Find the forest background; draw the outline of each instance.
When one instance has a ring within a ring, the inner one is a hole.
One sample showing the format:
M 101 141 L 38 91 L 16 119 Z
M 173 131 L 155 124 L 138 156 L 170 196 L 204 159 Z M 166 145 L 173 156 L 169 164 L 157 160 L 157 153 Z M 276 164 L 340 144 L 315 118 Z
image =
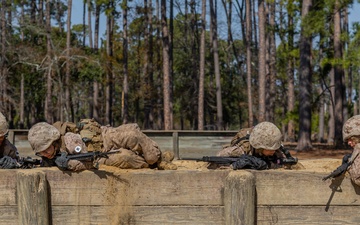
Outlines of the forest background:
M 262 121 L 273 121 L 283 132 L 285 141 L 298 141 L 297 150 L 311 149 L 313 140 L 338 146 L 342 144 L 342 124 L 352 115 L 359 114 L 360 64 L 360 24 L 356 21 L 349 23 L 349 10 L 359 2 L 350 0 L 144 0 L 30 0 L 1 0 L 0 43 L 0 110 L 9 120 L 11 128 L 29 128 L 37 122 L 78 121 L 83 118 L 94 118 L 100 123 L 115 126 L 126 123 L 138 123 L 142 129 L 167 130 L 175 129 L 188 130 L 234 130 L 255 125 Z M 73 5 L 81 6 L 82 10 L 72 11 Z M 73 23 L 74 17 L 83 19 L 81 23 Z

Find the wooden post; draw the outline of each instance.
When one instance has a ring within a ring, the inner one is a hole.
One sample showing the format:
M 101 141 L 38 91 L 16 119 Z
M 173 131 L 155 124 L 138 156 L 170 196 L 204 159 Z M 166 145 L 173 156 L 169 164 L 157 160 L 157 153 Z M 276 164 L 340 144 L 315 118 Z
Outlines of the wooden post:
M 255 217 L 255 178 L 253 174 L 249 172 L 241 170 L 230 172 L 225 181 L 224 194 L 225 221 L 225 225 L 254 225 Z
M 49 211 L 48 188 L 48 184 L 45 173 L 41 171 L 36 171 L 36 169 L 30 169 L 32 170 L 17 171 L 17 192 L 18 218 L 18 223 L 26 225 L 49 225 Z
M 180 159 L 179 150 L 179 136 L 178 132 L 174 131 L 172 135 L 173 139 L 173 144 L 174 158 L 176 159 Z

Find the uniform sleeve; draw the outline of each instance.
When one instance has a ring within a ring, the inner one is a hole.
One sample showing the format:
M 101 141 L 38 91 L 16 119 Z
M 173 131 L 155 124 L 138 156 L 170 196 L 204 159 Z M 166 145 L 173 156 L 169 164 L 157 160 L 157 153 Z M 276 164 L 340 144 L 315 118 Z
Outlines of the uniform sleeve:
M 92 161 L 85 161 L 73 160 L 69 160 L 68 163 L 68 167 L 67 169 L 71 171 L 77 172 L 90 169 L 97 169 L 94 166 Z
M 5 139 L 3 143 L 0 148 L 2 154 L 2 158 L 4 156 L 9 156 L 14 159 L 18 160 L 19 158 L 19 154 L 17 148 L 12 144 L 11 144 L 9 140 Z

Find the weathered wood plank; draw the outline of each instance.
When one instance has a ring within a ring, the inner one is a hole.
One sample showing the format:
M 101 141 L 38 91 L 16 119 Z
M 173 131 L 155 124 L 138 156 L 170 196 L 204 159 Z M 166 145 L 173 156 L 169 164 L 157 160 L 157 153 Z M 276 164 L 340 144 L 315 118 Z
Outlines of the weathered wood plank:
M 18 171 L 17 176 L 17 196 L 18 214 L 18 218 L 19 224 L 28 224 L 47 225 L 51 224 L 49 220 L 49 214 L 48 187 L 46 177 L 44 172 L 31 170 L 25 171 Z
M 6 206 L 2 205 L 0 208 L 0 218 L 1 224 L 12 225 L 17 225 L 19 224 L 17 219 L 18 217 L 17 210 L 17 206 Z
M 225 225 L 254 225 L 255 213 L 255 177 L 249 172 L 239 170 L 241 171 L 234 171 L 230 172 L 225 181 L 224 194 L 225 221 Z
M 225 179 L 230 170 L 204 171 L 189 170 L 169 171 L 162 171 L 146 169 L 142 170 L 116 170 L 116 174 L 107 173 L 103 171 L 86 171 L 79 173 L 72 173 L 62 172 L 54 168 L 46 170 L 48 180 L 51 188 L 52 204 L 55 205 L 109 205 L 108 199 L 113 199 L 117 196 L 120 196 L 117 204 L 148 205 L 223 205 L 223 187 Z
M 252 171 L 256 178 L 257 202 L 258 205 L 326 205 L 330 201 L 330 205 L 360 205 L 360 187 L 353 185 L 348 177 L 339 177 L 333 182 L 329 180 L 325 181 L 320 180 L 327 174 L 296 171 L 287 170 L 285 171 Z M 340 184 L 334 193 L 332 188 L 336 187 Z
M 17 170 L 0 169 L 0 205 L 3 206 L 15 206 L 16 204 L 16 176 Z
M 224 210 L 222 206 L 149 206 L 117 207 L 75 206 L 54 206 L 52 211 L 53 213 L 53 225 L 60 225 L 64 224 L 71 225 L 110 224 L 125 224 L 148 225 L 154 225 L 163 224 L 161 225 L 194 224 L 199 225 L 224 224 Z
M 360 213 L 359 215 L 360 207 L 358 206 L 331 206 L 328 211 L 325 211 L 326 206 L 258 206 L 257 211 L 257 225 L 266 225 L 270 224 L 283 225 L 305 225 L 320 225 L 356 225 L 360 224 Z

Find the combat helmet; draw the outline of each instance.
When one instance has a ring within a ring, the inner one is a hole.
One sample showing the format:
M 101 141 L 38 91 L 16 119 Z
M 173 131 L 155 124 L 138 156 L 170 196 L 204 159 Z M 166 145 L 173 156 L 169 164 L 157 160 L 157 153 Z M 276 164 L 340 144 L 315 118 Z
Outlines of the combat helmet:
M 5 117 L 1 112 L 0 114 L 0 137 L 1 137 L 7 134 L 8 130 L 8 123 Z
M 53 126 L 45 122 L 39 122 L 30 128 L 28 135 L 28 140 L 32 148 L 35 152 L 36 153 L 38 153 L 47 149 L 52 143 L 60 138 L 60 132 Z
M 343 141 L 345 142 L 351 137 L 356 136 L 360 136 L 360 115 L 355 115 L 347 120 L 343 126 L 342 132 L 343 136 Z
M 251 146 L 256 149 L 261 149 L 274 150 L 274 151 L 280 148 L 281 146 L 282 135 L 280 130 L 279 130 L 277 126 L 270 122 L 261 122 L 254 127 L 250 135 L 249 141 Z

